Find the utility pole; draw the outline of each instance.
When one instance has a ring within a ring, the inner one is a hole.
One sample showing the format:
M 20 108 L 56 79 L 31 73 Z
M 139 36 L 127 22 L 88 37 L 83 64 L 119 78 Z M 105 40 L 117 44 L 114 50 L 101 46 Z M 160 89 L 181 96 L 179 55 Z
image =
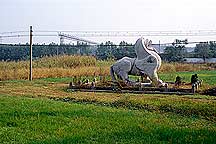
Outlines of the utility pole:
M 33 30 L 32 32 L 32 26 L 30 26 L 30 69 L 29 80 L 32 81 L 32 34 Z
M 161 49 L 160 40 L 159 41 L 159 55 L 161 53 Z
M 58 58 L 59 52 L 59 50 L 58 49 L 60 45 L 58 46 L 57 44 L 57 54 L 56 52 Z

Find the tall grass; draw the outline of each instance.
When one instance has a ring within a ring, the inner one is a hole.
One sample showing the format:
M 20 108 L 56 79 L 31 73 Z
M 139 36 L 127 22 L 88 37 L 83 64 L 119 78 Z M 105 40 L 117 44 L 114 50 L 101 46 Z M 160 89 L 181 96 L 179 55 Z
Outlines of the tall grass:
M 63 55 L 65 56 L 55 57 L 46 57 L 36 60 L 33 61 L 33 78 L 40 78 L 57 77 L 61 77 L 82 76 L 89 76 L 108 75 L 109 71 L 109 67 L 104 67 L 102 63 L 100 66 L 96 66 L 97 62 L 95 57 L 89 56 L 71 56 Z M 1 62 L 0 63 L 0 80 L 21 79 L 28 79 L 29 75 L 29 62 L 27 61 L 9 62 L 3 61 Z
M 40 78 L 61 77 L 84 76 L 106 76 L 110 75 L 109 72 L 109 66 L 115 62 L 111 60 L 107 61 L 104 61 L 96 60 L 96 58 L 92 56 L 74 56 L 62 55 L 64 56 L 54 57 L 46 57 L 39 59 L 33 61 L 33 78 Z M 11 62 L 4 61 L 0 62 L 0 80 L 23 79 L 28 79 L 29 75 L 29 62 L 27 61 L 20 61 L 16 62 L 12 61 L 12 62 Z M 171 63 L 162 63 L 162 65 L 159 71 L 159 73 L 173 73 L 186 71 L 188 72 L 192 72 L 202 70 L 212 70 L 216 68 L 216 64 L 193 64 Z
M 72 68 L 90 66 L 96 66 L 96 58 L 95 58 L 91 56 L 75 56 L 61 55 L 63 56 L 55 57 L 44 57 L 40 59 L 34 60 L 33 63 L 33 68 Z M 17 61 L 19 62 L 11 61 L 9 62 L 5 61 L 1 61 L 0 64 L 0 69 L 7 69 L 9 70 L 17 68 L 16 69 L 28 68 L 29 66 L 29 61 Z
M 164 62 L 164 64 L 163 62 L 159 71 L 159 73 L 167 73 L 182 72 L 193 72 L 203 70 L 214 70 L 216 68 L 215 65 L 216 64 L 212 64 L 206 63 L 200 64 L 184 63 L 168 63 Z
M 62 55 L 64 56 L 56 57 L 45 57 L 34 61 L 34 67 L 37 68 L 69 68 L 83 67 L 90 66 L 95 66 L 96 64 L 96 59 L 94 57 L 90 56 L 74 56 Z

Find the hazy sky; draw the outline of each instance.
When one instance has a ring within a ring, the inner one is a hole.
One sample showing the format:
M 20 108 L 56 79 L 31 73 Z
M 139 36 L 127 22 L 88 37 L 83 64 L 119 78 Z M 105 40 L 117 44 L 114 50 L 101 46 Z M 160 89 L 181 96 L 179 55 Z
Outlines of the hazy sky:
M 216 30 L 216 0 L 0 0 L 0 32 L 29 30 L 29 26 L 32 25 L 34 30 L 70 30 L 93 31 L 147 31 L 151 31 L 158 30 L 156 31 L 173 30 L 177 31 L 180 30 Z M 216 36 L 211 38 L 216 40 Z M 160 40 L 164 38 L 156 38 Z

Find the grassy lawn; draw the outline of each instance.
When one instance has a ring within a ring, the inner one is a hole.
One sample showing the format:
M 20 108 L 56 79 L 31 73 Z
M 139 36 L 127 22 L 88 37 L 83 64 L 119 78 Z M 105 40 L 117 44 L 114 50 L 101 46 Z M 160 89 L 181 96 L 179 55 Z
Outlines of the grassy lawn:
M 189 116 L 183 116 L 171 113 L 150 112 L 145 110 L 134 110 L 101 106 L 90 104 L 68 103 L 50 100 L 46 98 L 39 98 L 35 99 L 31 98 L 0 95 L 0 143 L 48 143 L 214 143 L 216 139 L 216 123 L 205 119 Z
M 0 143 L 214 143 L 216 140 L 216 96 L 194 95 L 185 95 L 181 96 L 173 95 L 144 94 L 96 93 L 74 92 L 67 92 L 66 89 L 72 78 L 48 78 L 44 79 L 36 79 L 31 82 L 23 80 L 0 81 Z M 205 86 L 214 87 L 216 82 L 216 71 L 200 71 L 196 72 L 203 81 Z M 181 72 L 173 74 L 160 74 L 161 79 L 168 81 L 173 81 L 177 75 L 181 76 L 185 82 L 190 82 L 190 76 L 195 73 L 188 72 Z
M 203 80 L 203 83 L 211 86 L 216 86 L 216 71 L 212 71 L 202 70 L 203 71 L 191 72 L 183 72 L 167 73 L 163 73 L 159 74 L 160 78 L 165 81 L 175 81 L 176 76 L 180 76 L 184 82 L 190 82 L 191 76 L 196 73 L 197 74 L 198 74 L 199 79 Z

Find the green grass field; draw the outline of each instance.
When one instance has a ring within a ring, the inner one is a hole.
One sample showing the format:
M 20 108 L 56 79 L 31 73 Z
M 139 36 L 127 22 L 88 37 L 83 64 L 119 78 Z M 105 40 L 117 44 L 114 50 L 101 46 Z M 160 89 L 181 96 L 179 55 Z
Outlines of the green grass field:
M 197 95 L 187 95 L 179 96 L 177 95 L 123 94 L 72 92 L 67 92 L 66 89 L 72 78 L 48 78 L 44 79 L 36 79 L 31 82 L 24 80 L 0 81 L 0 143 L 209 143 L 215 143 L 216 139 L 216 96 Z M 216 71 L 197 71 L 199 78 L 203 80 L 204 86 L 215 87 L 216 79 Z M 160 74 L 161 79 L 168 81 L 173 81 L 177 75 L 181 76 L 185 82 L 190 82 L 190 76 L 195 73 L 187 72 L 181 72 L 173 74 Z
M 216 126 L 215 122 L 191 116 L 183 116 L 171 113 L 150 112 L 143 109 L 143 111 L 109 107 L 90 104 L 68 103 L 50 100 L 45 98 L 41 98 L 35 99 L 23 97 L 15 97 L 0 95 L 0 115 L 1 113 L 0 122 L 0 142 L 3 143 L 9 142 L 10 143 L 87 143 L 214 143 L 216 136 Z
M 192 72 L 183 72 L 167 73 L 163 73 L 158 75 L 160 76 L 162 80 L 167 81 L 175 81 L 176 76 L 180 76 L 184 82 L 190 82 L 191 75 L 196 74 L 194 73 L 198 74 L 199 79 L 203 80 L 203 83 L 211 86 L 216 86 L 216 71 L 212 70 L 213 71 L 203 70 L 202 71 Z

